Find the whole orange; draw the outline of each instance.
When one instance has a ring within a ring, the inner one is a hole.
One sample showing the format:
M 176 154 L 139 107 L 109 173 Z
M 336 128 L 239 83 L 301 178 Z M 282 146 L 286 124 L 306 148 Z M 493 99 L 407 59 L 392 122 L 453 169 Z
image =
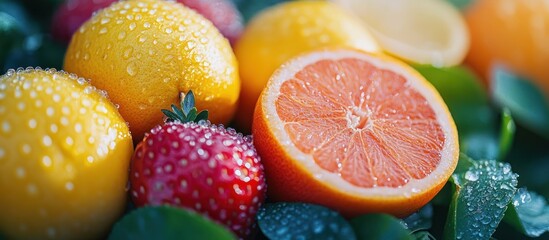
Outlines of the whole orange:
M 66 70 L 90 79 L 93 85 L 107 91 L 113 102 L 119 105 L 119 111 L 129 124 L 135 141 L 141 140 L 145 132 L 162 122 L 161 108 L 169 108 L 171 104 L 178 104 L 180 93 L 192 90 L 195 94 L 197 108 L 210 110 L 210 120 L 215 123 L 227 123 L 232 117 L 235 110 L 240 88 L 236 59 L 228 42 L 209 21 L 194 11 L 178 3 L 166 1 L 144 0 L 120 1 L 102 10 L 84 24 L 74 35 L 66 53 L 64 66 Z
M 466 10 L 465 14 L 471 37 L 471 48 L 465 61 L 486 78 L 490 80 L 490 69 L 496 64 L 502 64 L 516 73 L 529 77 L 549 98 L 549 72 L 547 68 L 549 61 L 549 1 L 500 0 L 478 0 Z
M 111 102 L 85 80 L 74 75 L 52 70 L 36 69 L 11 71 L 0 77 L 0 193 L 0 232 L 10 239 L 99 239 L 107 235 L 112 225 L 123 213 L 126 202 L 126 187 L 128 179 L 128 169 L 133 149 L 131 135 L 125 121 Z
M 242 80 L 242 88 L 236 121 L 239 129 L 246 132 L 250 130 L 254 108 L 260 94 L 271 75 L 280 65 L 299 54 L 323 48 L 344 47 L 350 47 L 370 51 L 379 51 L 378 46 L 369 32 L 356 17 L 333 3 L 322 1 L 312 1 L 290 1 L 268 8 L 254 17 L 245 29 L 241 37 L 235 46 L 235 53 L 237 57 Z

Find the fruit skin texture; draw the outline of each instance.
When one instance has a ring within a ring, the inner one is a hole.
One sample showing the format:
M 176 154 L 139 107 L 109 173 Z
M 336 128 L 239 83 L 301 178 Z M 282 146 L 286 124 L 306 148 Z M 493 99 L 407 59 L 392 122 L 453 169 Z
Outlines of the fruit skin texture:
M 254 144 L 265 168 L 265 176 L 269 184 L 268 199 L 273 202 L 307 202 L 326 206 L 339 212 L 346 217 L 350 218 L 369 213 L 386 213 L 401 217 L 405 217 L 421 208 L 431 200 L 443 187 L 457 165 L 459 153 L 457 130 L 453 121 L 450 123 L 451 135 L 449 140 L 456 144 L 452 150 L 451 168 L 443 176 L 439 177 L 440 181 L 421 192 L 411 196 L 404 195 L 387 197 L 381 196 L 373 196 L 363 197 L 339 190 L 337 186 L 325 184 L 319 180 L 320 177 L 315 176 L 307 169 L 292 156 L 286 148 L 289 143 L 281 143 L 273 131 L 279 131 L 280 126 L 270 126 L 265 107 L 275 107 L 264 105 L 267 88 L 262 92 L 255 109 L 252 130 L 254 138 Z M 408 66 L 384 55 L 371 54 L 378 58 L 399 65 L 416 78 L 424 79 L 420 74 Z M 423 80 L 426 88 L 430 91 L 437 91 L 427 81 Z M 452 119 L 448 110 L 446 108 L 446 118 Z M 444 103 L 438 93 L 437 102 Z M 280 69 L 272 75 L 274 79 L 281 70 Z M 282 65 L 291 67 L 292 61 Z
M 241 131 L 249 131 L 255 105 L 260 94 L 271 75 L 280 65 L 296 55 L 322 48 L 347 47 L 362 49 L 368 51 L 378 51 L 378 47 L 369 32 L 362 26 L 358 20 L 332 3 L 321 1 L 296 1 L 283 3 L 265 10 L 251 20 L 234 49 L 239 65 L 242 82 L 242 87 L 238 109 L 238 114 L 235 122 Z
M 52 22 L 51 31 L 54 38 L 64 42 L 69 43 L 72 36 L 85 21 L 92 17 L 93 12 L 97 11 L 104 8 L 118 0 L 68 0 L 59 7 L 54 16 Z M 179 0 L 177 1 L 195 10 L 213 23 L 219 30 L 232 44 L 238 39 L 243 29 L 243 24 L 242 17 L 240 13 L 233 3 L 227 0 Z
M 66 43 L 69 43 L 74 32 L 87 20 L 91 17 L 93 13 L 108 6 L 117 0 L 68 0 L 59 6 L 52 20 L 51 30 L 52 36 L 56 39 Z
M 180 92 L 186 92 L 191 89 L 195 92 L 197 107 L 201 109 L 209 109 L 212 113 L 209 119 L 214 123 L 227 123 L 232 117 L 235 110 L 240 88 L 236 59 L 228 42 L 212 24 L 194 11 L 180 4 L 166 1 L 138 0 L 118 2 L 101 11 L 84 24 L 74 36 L 66 52 L 64 69 L 92 80 L 93 85 L 107 91 L 112 101 L 120 106 L 119 110 L 124 119 L 129 122 L 134 141 L 139 142 L 145 133 L 155 126 L 162 123 L 162 114 L 160 110 L 178 102 Z
M 132 139 L 126 124 L 113 104 L 82 78 L 53 70 L 44 71 L 37 68 L 8 73 L 0 78 L 0 190 L 2 196 L 0 200 L 0 231 L 10 239 L 98 239 L 106 236 L 111 226 L 123 213 L 126 201 L 126 188 L 129 164 L 133 150 Z
M 470 30 L 471 40 L 471 48 L 466 59 L 467 63 L 490 83 L 490 70 L 493 64 L 502 64 L 517 73 L 528 77 L 542 90 L 549 102 L 549 72 L 546 65 L 549 61 L 549 49 L 548 45 L 549 39 L 549 10 L 547 1 L 533 1 L 511 0 L 504 1 L 496 0 L 480 0 L 474 2 L 465 12 L 466 21 Z
M 139 143 L 133 156 L 130 176 L 131 180 L 131 191 L 133 202 L 139 207 L 147 205 L 159 205 L 168 204 L 192 209 L 226 226 L 241 237 L 249 236 L 251 227 L 254 222 L 255 216 L 264 198 L 266 189 L 262 166 L 250 138 L 238 134 L 233 130 L 203 122 L 197 123 L 188 123 L 172 122 L 155 128 Z

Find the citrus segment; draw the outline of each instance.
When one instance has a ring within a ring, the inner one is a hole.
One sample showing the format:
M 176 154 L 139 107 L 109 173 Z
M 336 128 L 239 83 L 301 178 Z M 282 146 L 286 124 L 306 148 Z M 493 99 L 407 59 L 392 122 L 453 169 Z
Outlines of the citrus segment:
M 235 46 L 235 54 L 238 60 L 242 81 L 242 89 L 238 109 L 239 114 L 235 116 L 240 129 L 246 131 L 250 128 L 255 105 L 260 94 L 269 78 L 280 65 L 295 56 L 307 52 L 322 48 L 339 47 L 350 47 L 370 51 L 378 51 L 378 46 L 369 32 L 361 25 L 360 21 L 338 6 L 332 3 L 320 1 L 294 1 L 280 4 L 265 10 L 251 20 L 240 39 Z
M 270 197 L 275 200 L 312 202 L 329 206 L 349 215 L 380 211 L 403 215 L 413 212 L 429 201 L 440 189 L 452 173 L 457 163 L 459 149 L 455 125 L 444 102 L 434 88 L 411 68 L 387 57 L 376 56 L 353 50 L 337 50 L 311 53 L 295 59 L 284 65 L 272 76 L 257 105 L 253 126 L 254 142 L 265 165 Z
M 356 13 L 371 32 L 383 50 L 393 55 L 408 61 L 423 64 L 430 64 L 438 67 L 456 65 L 462 62 L 467 52 L 469 45 L 469 37 L 466 25 L 459 11 L 447 2 L 438 0 L 421 0 L 417 1 L 397 0 L 390 1 L 382 0 L 332 0 L 347 9 Z

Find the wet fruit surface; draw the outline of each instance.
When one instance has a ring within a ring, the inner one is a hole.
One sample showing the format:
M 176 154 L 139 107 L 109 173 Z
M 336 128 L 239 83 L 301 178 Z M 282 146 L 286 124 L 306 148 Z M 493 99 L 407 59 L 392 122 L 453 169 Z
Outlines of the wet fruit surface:
M 199 108 L 211 110 L 211 121 L 215 123 L 227 123 L 232 117 L 236 107 L 240 86 L 236 61 L 228 42 L 211 23 L 195 12 L 178 3 L 161 1 L 141 0 L 116 3 L 100 12 L 82 26 L 74 36 L 68 48 L 65 60 L 65 69 L 91 79 L 93 85 L 107 91 L 112 101 L 120 106 L 119 111 L 128 123 L 135 141 L 139 141 L 147 130 L 162 122 L 162 115 L 160 109 L 169 107 L 173 103 L 178 102 L 180 92 L 186 92 L 192 89 L 195 93 Z
M 0 221 L 0 231 L 11 238 L 30 239 L 65 239 L 86 238 L 93 239 L 103 237 L 107 234 L 111 226 L 123 212 L 126 201 L 126 185 L 128 174 L 129 160 L 133 150 L 132 142 L 128 127 L 111 102 L 84 79 L 71 74 L 50 70 L 28 69 L 15 71 L 11 70 L 7 74 L 0 77 L 0 191 L 3 195 L 0 199 L 0 210 L 2 214 Z
M 242 79 L 242 88 L 236 122 L 242 130 L 249 131 L 254 108 L 258 98 L 269 78 L 278 67 L 288 60 L 300 54 L 319 49 L 344 46 L 361 49 L 368 51 L 377 51 L 378 47 L 367 29 L 362 26 L 358 20 L 338 6 L 328 2 L 316 1 L 298 1 L 280 4 L 265 10 L 253 18 L 246 28 L 241 38 L 235 46 L 235 53 L 239 62 L 239 66 Z
M 266 189 L 262 165 L 250 139 L 237 133 L 232 129 L 227 130 L 222 126 L 218 126 L 207 123 L 185 123 L 175 122 L 156 127 L 144 139 L 137 148 L 132 161 L 131 176 L 131 191 L 132 197 L 137 206 L 170 204 L 195 210 L 224 225 L 241 237 L 250 236 L 251 227 L 255 220 L 255 216 L 264 199 Z
M 454 123 L 446 106 L 434 88 L 414 70 L 394 59 L 352 50 L 317 51 L 298 57 L 282 66 L 273 76 L 264 90 L 256 107 L 253 125 L 254 142 L 265 166 L 270 198 L 275 201 L 287 201 L 312 202 L 333 208 L 348 216 L 374 212 L 387 212 L 399 216 L 404 216 L 415 211 L 429 201 L 442 187 L 455 168 L 459 152 L 457 134 Z

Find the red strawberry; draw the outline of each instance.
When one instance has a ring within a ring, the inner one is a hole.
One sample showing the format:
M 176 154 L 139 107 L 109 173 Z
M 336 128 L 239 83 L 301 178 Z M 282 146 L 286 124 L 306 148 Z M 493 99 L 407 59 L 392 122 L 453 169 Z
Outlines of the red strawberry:
M 93 12 L 97 11 L 106 7 L 118 0 L 69 0 L 60 5 L 53 18 L 51 29 L 52 35 L 55 39 L 68 43 L 70 41 L 73 34 L 82 24 L 92 16 Z
M 152 129 L 138 145 L 132 159 L 131 176 L 131 192 L 134 203 L 138 206 L 168 204 L 193 209 L 226 226 L 242 238 L 249 235 L 257 212 L 264 199 L 266 189 L 262 165 L 250 138 L 237 133 L 232 129 L 226 129 L 222 126 L 213 125 L 206 121 L 194 122 L 185 122 L 202 119 L 207 116 L 207 112 L 197 113 L 192 92 L 188 93 L 182 105 L 184 110 L 178 109 L 172 105 L 173 112 L 163 111 L 168 117 L 168 121 L 173 121 Z
M 243 19 L 239 11 L 231 1 L 227 0 L 176 0 L 179 2 L 193 9 L 211 21 L 230 42 L 232 46 L 240 36 L 243 30 Z

